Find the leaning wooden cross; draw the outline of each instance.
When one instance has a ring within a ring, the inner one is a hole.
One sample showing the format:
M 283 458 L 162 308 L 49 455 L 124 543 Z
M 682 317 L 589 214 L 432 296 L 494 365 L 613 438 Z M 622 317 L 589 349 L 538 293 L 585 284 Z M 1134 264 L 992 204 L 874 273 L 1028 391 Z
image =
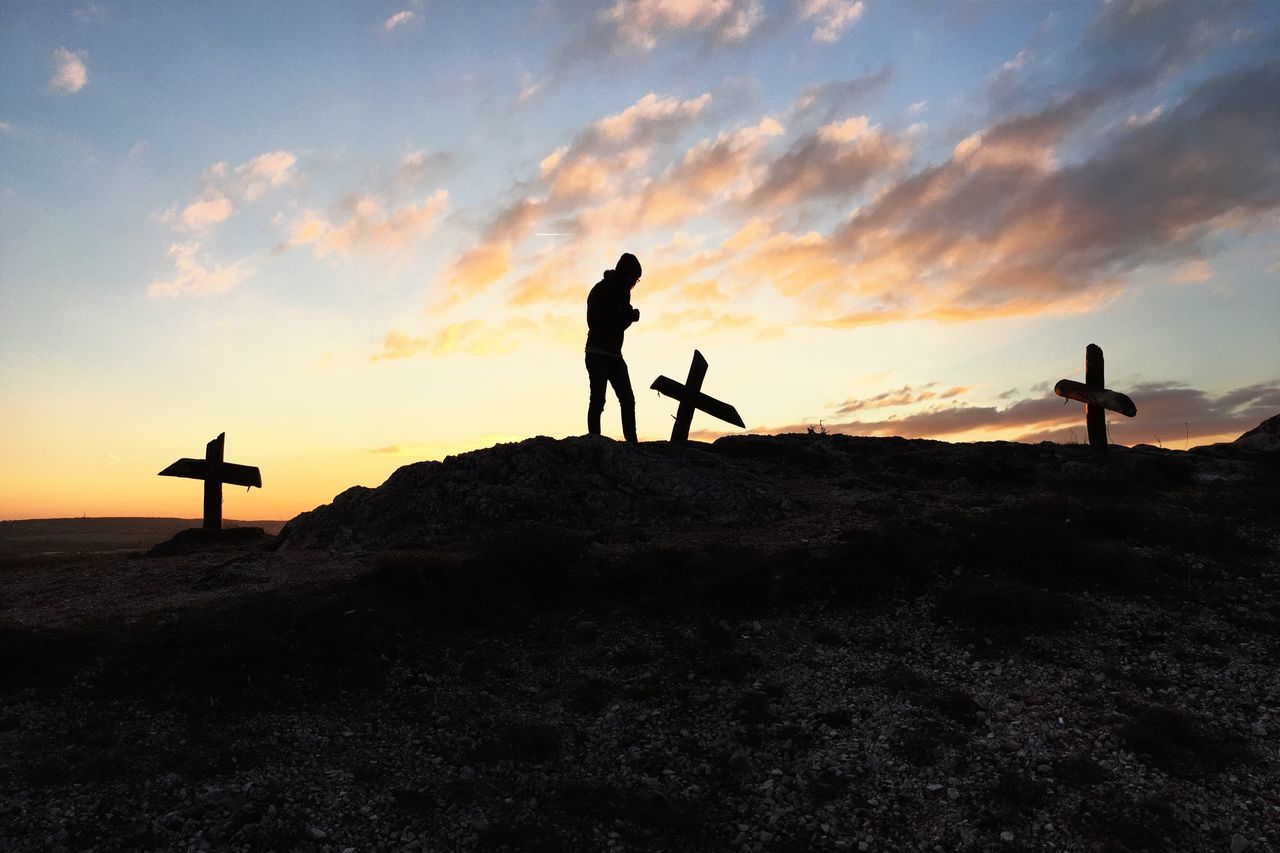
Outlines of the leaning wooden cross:
M 661 375 L 652 383 L 651 388 L 680 401 L 670 441 L 675 444 L 687 441 L 694 410 L 699 410 L 740 427 L 746 426 L 733 406 L 702 393 L 701 387 L 708 368 L 708 363 L 700 352 L 695 350 L 687 379 L 683 385 L 667 377 Z
M 1086 382 L 1082 383 L 1065 379 L 1055 383 L 1054 392 L 1060 397 L 1085 403 L 1087 429 L 1090 445 L 1096 449 L 1105 450 L 1108 446 L 1104 410 L 1112 410 L 1132 419 L 1137 413 L 1136 406 L 1128 396 L 1105 388 L 1103 350 L 1095 344 L 1089 344 L 1086 349 Z
M 203 529 L 221 529 L 222 513 L 222 483 L 261 488 L 261 475 L 257 467 L 224 462 L 224 451 L 225 433 L 221 433 L 207 444 L 205 459 L 182 458 L 161 471 L 159 475 L 204 480 L 204 506 Z

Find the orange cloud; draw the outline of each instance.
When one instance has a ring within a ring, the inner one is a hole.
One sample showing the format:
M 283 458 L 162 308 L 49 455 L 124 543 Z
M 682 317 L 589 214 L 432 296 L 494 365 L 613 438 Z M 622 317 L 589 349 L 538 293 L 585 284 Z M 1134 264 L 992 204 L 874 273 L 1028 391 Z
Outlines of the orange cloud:
M 366 194 L 349 198 L 343 204 L 348 218 L 336 223 L 314 211 L 306 211 L 293 225 L 287 246 L 292 247 L 311 245 L 317 257 L 323 258 L 333 254 L 348 256 L 357 250 L 373 250 L 389 255 L 397 254 L 432 233 L 448 204 L 448 192 L 439 190 L 419 203 L 385 211 L 379 198 Z
M 801 18 L 818 21 L 812 35 L 812 40 L 821 43 L 832 43 L 840 39 L 843 32 L 859 20 L 864 10 L 864 4 L 859 0 L 805 0 L 801 12 Z
M 719 0 L 709 3 L 696 0 L 618 0 L 602 16 L 602 37 L 606 39 L 608 49 L 623 46 L 646 52 L 653 50 L 662 37 L 687 32 L 706 32 L 715 42 L 732 43 L 741 42 L 752 33 L 763 18 L 763 12 L 759 0 Z
M 226 196 L 215 190 L 211 195 L 192 202 L 183 209 L 179 217 L 179 221 L 188 231 L 203 231 L 229 218 L 234 209 L 232 203 Z
M 447 324 L 428 337 L 412 337 L 399 331 L 391 331 L 383 340 L 382 351 L 370 357 L 373 362 L 409 358 L 421 354 L 439 355 L 462 354 L 473 356 L 496 356 L 509 354 L 531 337 L 563 341 L 583 335 L 582 322 L 563 315 L 545 315 L 537 320 L 527 317 L 511 317 L 497 324 L 479 319 L 471 319 Z
M 625 141 L 648 141 L 650 137 L 662 131 L 685 126 L 703 110 L 711 100 L 711 95 L 707 92 L 696 98 L 682 101 L 673 97 L 660 98 L 654 93 L 650 92 L 618 114 L 597 120 L 590 128 L 601 139 L 615 144 Z
M 282 186 L 293 179 L 297 158 L 291 151 L 279 150 L 258 155 L 234 169 L 233 191 L 246 201 L 253 201 L 261 197 L 271 190 Z
M 917 388 L 906 385 L 899 389 L 882 392 L 867 398 L 852 398 L 847 400 L 836 409 L 836 415 L 847 415 L 860 410 L 906 406 L 937 399 L 950 399 L 964 393 L 968 388 L 961 386 L 953 387 L 940 391 L 931 390 L 939 383 L 931 382 Z
M 213 163 L 201 175 L 203 187 L 197 198 L 184 206 L 180 213 L 174 206 L 158 216 L 159 220 L 176 229 L 202 233 L 230 218 L 236 209 L 232 199 L 245 203 L 256 201 L 270 191 L 291 182 L 295 177 L 296 155 L 288 151 L 280 150 L 261 154 L 233 168 L 223 160 Z
M 770 164 L 764 179 L 747 201 L 754 208 L 777 208 L 825 198 L 847 199 L 857 194 L 876 178 L 885 177 L 911 155 L 909 144 L 884 132 L 877 126 L 871 125 L 865 115 L 823 125 L 814 133 L 803 136 L 783 155 Z
M 254 274 L 254 269 L 245 261 L 241 260 L 229 265 L 207 264 L 200 259 L 202 244 L 198 241 L 172 244 L 167 251 L 175 266 L 175 274 L 171 279 L 153 281 L 149 286 L 147 292 L 150 298 L 174 298 L 180 296 L 193 296 L 202 297 L 224 293 L 239 285 Z

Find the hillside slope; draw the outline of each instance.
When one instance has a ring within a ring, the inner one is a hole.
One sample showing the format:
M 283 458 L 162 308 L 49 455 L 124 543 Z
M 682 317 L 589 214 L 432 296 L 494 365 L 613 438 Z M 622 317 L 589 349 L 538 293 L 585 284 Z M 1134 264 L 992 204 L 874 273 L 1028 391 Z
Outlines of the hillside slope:
M 1082 446 L 971 444 L 801 435 L 723 439 L 712 445 L 629 447 L 600 439 L 535 439 L 400 469 L 379 489 L 353 489 L 285 526 L 278 543 L 143 558 L 0 565 L 7 597 L 0 600 L 0 849 L 550 850 L 907 850 L 1274 851 L 1280 822 L 1280 569 L 1280 466 L 1274 453 L 1228 444 L 1184 454 L 1142 447 L 1097 454 Z

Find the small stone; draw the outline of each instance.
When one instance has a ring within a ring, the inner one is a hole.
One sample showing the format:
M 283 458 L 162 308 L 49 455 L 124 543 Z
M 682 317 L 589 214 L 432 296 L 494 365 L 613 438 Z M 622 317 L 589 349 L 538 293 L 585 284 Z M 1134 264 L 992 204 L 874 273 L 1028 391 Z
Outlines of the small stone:
M 747 752 L 742 749 L 737 749 L 731 756 L 729 760 L 729 768 L 738 773 L 745 774 L 753 773 L 753 764 Z
M 1007 830 L 1000 833 L 1000 839 L 1007 843 L 1014 841 L 1015 837 L 1014 833 Z
M 959 790 L 953 787 L 948 789 L 947 794 L 949 800 L 954 801 L 958 800 L 961 796 Z
M 943 785 L 936 783 L 930 783 L 926 785 L 926 790 L 931 793 L 935 793 L 943 789 Z
M 1230 843 L 1230 849 L 1231 853 L 1243 853 L 1248 850 L 1253 846 L 1251 841 L 1250 841 L 1240 834 L 1237 833 L 1232 836 Z
M 327 833 L 322 829 L 313 825 L 309 825 L 306 829 L 307 834 L 311 839 L 319 841 L 327 838 Z
M 1251 730 L 1255 736 L 1262 737 L 1266 737 L 1268 732 L 1264 723 L 1260 721 L 1257 721 L 1252 724 Z

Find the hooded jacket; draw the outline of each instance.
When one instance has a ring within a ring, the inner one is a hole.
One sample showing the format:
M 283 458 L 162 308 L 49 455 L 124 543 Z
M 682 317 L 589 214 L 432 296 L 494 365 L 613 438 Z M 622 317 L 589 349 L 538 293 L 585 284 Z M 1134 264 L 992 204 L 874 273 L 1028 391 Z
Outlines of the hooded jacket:
M 614 270 L 606 270 L 598 283 L 590 291 L 587 302 L 588 337 L 586 343 L 586 351 L 621 357 L 625 330 L 633 323 L 633 310 L 629 300 L 630 288 L 625 280 Z

